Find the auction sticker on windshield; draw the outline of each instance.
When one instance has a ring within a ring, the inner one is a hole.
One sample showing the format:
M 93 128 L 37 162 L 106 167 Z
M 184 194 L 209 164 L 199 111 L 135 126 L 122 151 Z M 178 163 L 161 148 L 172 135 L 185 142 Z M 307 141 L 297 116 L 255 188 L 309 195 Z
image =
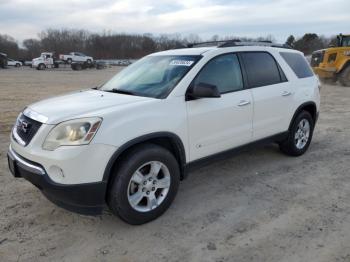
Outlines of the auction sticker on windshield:
M 174 60 L 170 62 L 170 65 L 173 66 L 191 66 L 194 62 L 195 61 L 183 60 Z

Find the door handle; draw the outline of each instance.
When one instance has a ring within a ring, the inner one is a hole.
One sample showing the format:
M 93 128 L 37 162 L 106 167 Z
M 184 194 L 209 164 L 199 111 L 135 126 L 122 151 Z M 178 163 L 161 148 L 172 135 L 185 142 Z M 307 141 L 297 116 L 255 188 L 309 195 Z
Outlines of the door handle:
M 250 101 L 242 100 L 238 103 L 238 106 L 245 106 L 250 104 Z
M 292 94 L 290 91 L 283 91 L 282 94 L 282 96 L 288 96 Z

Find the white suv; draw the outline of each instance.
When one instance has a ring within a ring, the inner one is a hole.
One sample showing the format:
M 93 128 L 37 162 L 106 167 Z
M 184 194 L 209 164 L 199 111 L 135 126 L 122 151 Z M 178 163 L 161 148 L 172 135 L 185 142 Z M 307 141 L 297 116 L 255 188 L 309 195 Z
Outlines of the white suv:
M 230 41 L 213 47 L 189 48 L 165 51 L 149 55 L 128 67 L 100 87 L 45 100 L 28 106 L 19 116 L 12 132 L 8 157 L 10 170 L 15 177 L 23 177 L 35 185 L 53 202 L 70 210 L 86 214 L 100 213 L 106 202 L 114 214 L 131 224 L 141 224 L 157 218 L 169 207 L 177 192 L 180 180 L 184 178 L 190 168 L 227 153 L 235 152 L 240 148 L 260 142 L 277 142 L 284 153 L 294 156 L 302 155 L 310 145 L 320 106 L 319 82 L 307 63 L 302 53 L 289 49 Z

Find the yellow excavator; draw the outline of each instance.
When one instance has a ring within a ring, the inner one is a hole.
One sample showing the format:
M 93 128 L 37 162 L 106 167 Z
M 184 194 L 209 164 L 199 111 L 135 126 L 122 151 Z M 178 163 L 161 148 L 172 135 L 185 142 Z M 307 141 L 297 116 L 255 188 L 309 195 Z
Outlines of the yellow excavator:
M 350 87 L 350 35 L 345 35 L 341 34 L 337 36 L 337 42 L 336 46 L 331 46 L 326 49 L 318 50 L 312 53 L 311 61 L 311 65 L 314 71 L 319 77 L 321 81 L 330 82 L 334 82 L 338 81 L 344 86 Z

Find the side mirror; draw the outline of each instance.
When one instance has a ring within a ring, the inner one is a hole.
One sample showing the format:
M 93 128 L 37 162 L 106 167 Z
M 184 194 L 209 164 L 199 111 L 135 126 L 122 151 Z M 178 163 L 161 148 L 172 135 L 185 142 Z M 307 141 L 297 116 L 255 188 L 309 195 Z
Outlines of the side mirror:
M 186 99 L 187 100 L 193 100 L 203 98 L 217 98 L 221 97 L 221 95 L 217 87 L 217 86 L 201 82 L 191 87 L 187 94 Z

